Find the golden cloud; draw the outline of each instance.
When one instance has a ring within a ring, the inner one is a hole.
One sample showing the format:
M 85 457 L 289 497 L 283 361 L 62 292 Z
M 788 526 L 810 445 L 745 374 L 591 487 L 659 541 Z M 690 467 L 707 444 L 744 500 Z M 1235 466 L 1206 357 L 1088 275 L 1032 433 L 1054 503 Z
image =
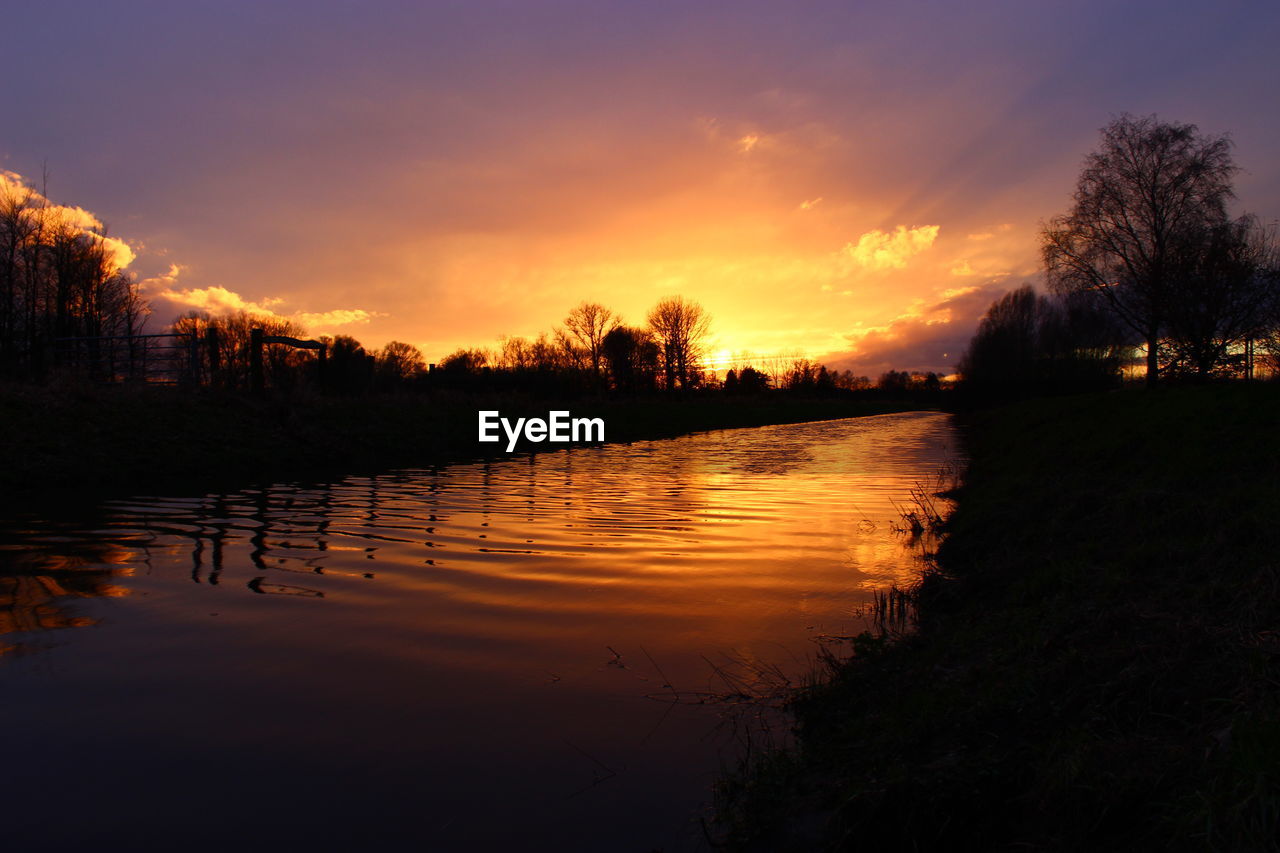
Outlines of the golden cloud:
M 146 281 L 144 285 L 152 300 L 162 300 L 179 312 L 193 309 L 217 315 L 242 311 L 258 317 L 295 321 L 310 330 L 367 322 L 385 314 L 359 309 L 333 309 L 321 312 L 297 311 L 285 314 L 275 309 L 286 301 L 279 297 L 267 297 L 257 301 L 246 299 L 241 295 L 222 286 L 212 286 L 204 288 L 178 288 L 174 286 L 182 268 L 172 264 L 168 273 Z
M 307 327 L 326 327 L 353 324 L 364 324 L 369 322 L 377 316 L 385 316 L 377 312 L 372 312 L 361 309 L 334 309 L 329 311 L 317 313 L 307 312 L 296 313 L 290 316 Z
M 274 317 L 278 316 L 271 306 L 278 304 L 283 300 L 272 298 L 267 298 L 260 302 L 246 300 L 240 294 L 220 286 L 211 286 L 206 288 L 196 288 L 176 289 L 167 287 L 155 293 L 153 297 L 192 309 L 206 311 L 212 314 L 226 314 L 241 311 L 256 315 Z M 172 266 L 170 277 L 160 277 L 157 281 L 173 281 L 177 278 Z
M 929 225 L 913 228 L 900 225 L 892 232 L 886 232 L 876 229 L 862 234 L 856 245 L 851 242 L 846 244 L 843 251 L 858 265 L 871 270 L 901 269 L 906 267 L 909 259 L 931 247 L 939 232 L 939 225 Z
M 110 254 L 115 267 L 119 270 L 125 269 L 136 259 L 136 255 L 132 248 L 123 239 L 99 235 L 95 235 L 96 239 L 100 240 Z
M 20 174 L 0 169 L 0 198 L 26 198 L 31 206 L 41 212 L 47 225 L 69 228 L 103 245 L 117 270 L 124 270 L 137 258 L 134 250 L 124 240 L 106 235 L 104 223 L 94 214 L 78 206 L 63 205 L 57 204 L 27 185 Z

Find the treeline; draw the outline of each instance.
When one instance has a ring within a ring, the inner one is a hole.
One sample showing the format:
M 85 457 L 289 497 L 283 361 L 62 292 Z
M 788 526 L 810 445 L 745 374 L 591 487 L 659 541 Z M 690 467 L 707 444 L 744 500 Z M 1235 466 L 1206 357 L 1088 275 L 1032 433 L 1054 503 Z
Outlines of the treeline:
M 578 392 L 610 390 L 626 393 L 681 390 L 688 391 L 708 386 L 709 373 L 703 369 L 711 319 L 699 303 L 677 296 L 662 299 L 648 314 L 645 325 L 627 325 L 619 315 L 599 303 L 583 302 L 569 312 L 561 326 L 534 338 L 512 336 L 502 339 L 497 349 L 461 349 L 444 358 L 439 366 L 440 381 L 451 387 L 468 388 L 480 386 Z
M 9 378 L 41 378 L 55 365 L 61 354 L 77 350 L 77 339 L 137 335 L 146 313 L 136 281 L 117 266 L 116 247 L 108 240 L 107 229 L 83 211 L 53 204 L 42 194 L 0 172 L 0 375 Z
M 959 370 L 965 387 L 978 393 L 1002 395 L 1103 386 L 1118 381 L 1122 367 L 1140 352 L 1145 356 L 1145 381 L 1255 377 L 1259 365 L 1275 376 L 1280 349 L 1280 259 L 1275 232 L 1249 213 L 1233 219 L 1226 213 L 1235 171 L 1229 138 L 1201 135 L 1195 126 L 1124 115 L 1103 129 L 1101 147 L 1087 158 L 1069 212 L 1053 219 L 1042 231 L 1041 241 L 1049 295 L 1036 294 L 1028 285 L 992 304 L 963 358 Z
M 351 336 L 319 337 L 325 348 L 323 359 L 314 351 L 273 344 L 260 347 L 264 386 L 276 393 L 316 390 L 346 394 L 437 389 L 485 392 L 522 392 L 545 396 L 570 397 L 592 394 L 719 393 L 742 397 L 780 390 L 816 398 L 855 392 L 899 396 L 934 394 L 945 386 L 939 374 L 887 371 L 876 380 L 844 370 L 837 371 L 803 357 L 766 359 L 752 366 L 750 357 L 742 356 L 723 374 L 706 366 L 706 342 L 711 319 L 698 303 L 677 296 L 664 299 L 649 313 L 645 326 L 629 326 L 611 309 L 586 301 L 570 311 L 561 326 L 532 338 L 516 336 L 503 338 L 495 348 L 460 348 L 430 366 L 416 346 L 394 341 L 379 349 L 367 348 Z M 224 316 L 192 311 L 177 320 L 169 331 L 194 338 L 203 351 L 193 378 L 201 385 L 247 390 L 252 387 L 254 328 L 268 337 L 307 338 L 307 331 L 294 321 L 240 311 Z
M 958 365 L 962 389 L 971 394 L 1001 397 L 1043 392 L 1053 393 L 1102 388 L 1119 382 L 1121 368 L 1134 342 L 1110 317 L 1098 300 L 1077 296 L 1040 295 L 1028 284 L 1003 296 L 991 305 Z
M 797 357 L 782 365 L 776 357 L 751 364 L 751 357 L 741 356 L 723 375 L 707 366 L 707 342 L 711 318 L 698 303 L 675 295 L 659 302 L 648 314 L 644 325 L 629 325 L 613 311 L 596 303 L 584 302 L 569 312 L 561 326 L 534 338 L 505 337 L 495 349 L 462 348 L 441 360 L 434 381 L 458 389 L 510 390 L 517 389 L 562 393 L 606 392 L 630 394 L 640 393 L 714 391 L 734 395 L 751 395 L 777 390 L 822 397 L 849 392 L 886 391 L 901 394 L 935 392 L 943 386 L 940 375 L 888 371 L 876 381 Z M 765 362 L 775 363 L 767 370 Z

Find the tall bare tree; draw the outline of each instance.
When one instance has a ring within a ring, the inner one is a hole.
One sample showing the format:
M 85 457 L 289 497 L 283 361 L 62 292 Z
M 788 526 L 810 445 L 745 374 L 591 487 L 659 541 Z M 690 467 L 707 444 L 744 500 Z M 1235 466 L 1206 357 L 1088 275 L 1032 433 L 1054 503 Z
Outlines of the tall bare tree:
M 1074 203 L 1069 213 L 1055 218 L 1042 230 L 1042 246 L 1050 287 L 1060 293 L 1089 291 L 1101 294 L 1113 312 L 1147 343 L 1147 381 L 1153 385 L 1159 376 L 1159 343 L 1168 326 L 1177 275 L 1186 263 L 1187 249 L 1227 221 L 1226 204 L 1233 196 L 1231 180 L 1237 169 L 1232 160 L 1229 137 L 1201 135 L 1195 125 L 1160 122 L 1155 116 L 1140 118 L 1125 114 L 1103 129 L 1100 149 L 1088 155 L 1074 195 Z
M 659 340 L 667 388 L 675 388 L 677 381 L 682 389 L 689 387 L 704 354 L 704 344 L 710 329 L 710 318 L 699 304 L 678 295 L 661 300 L 650 312 L 647 319 L 650 327 Z
M 610 310 L 599 304 L 585 301 L 570 311 L 565 320 L 565 327 L 588 356 L 593 375 L 600 377 L 604 338 L 619 325 L 619 318 Z

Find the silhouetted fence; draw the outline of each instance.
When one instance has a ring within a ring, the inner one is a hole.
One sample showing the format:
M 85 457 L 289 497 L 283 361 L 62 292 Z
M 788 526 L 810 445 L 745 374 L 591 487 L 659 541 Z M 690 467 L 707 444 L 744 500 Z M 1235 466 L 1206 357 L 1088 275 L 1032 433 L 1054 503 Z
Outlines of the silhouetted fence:
M 215 329 L 207 329 L 205 334 L 185 333 L 67 337 L 55 339 L 48 349 L 47 364 L 58 373 L 107 384 L 130 382 L 157 384 L 215 385 L 220 387 L 243 388 L 262 394 L 267 388 L 296 385 L 301 376 L 323 388 L 327 385 L 327 347 L 323 342 L 278 335 L 266 335 L 262 329 L 251 329 L 248 340 L 235 341 L 221 338 Z M 318 359 L 311 365 L 299 362 L 297 357 L 289 354 L 299 350 L 316 352 Z M 283 351 L 269 348 L 277 345 L 285 347 Z
M 60 373 L 73 373 L 101 383 L 141 382 L 162 384 L 195 383 L 199 375 L 200 348 L 194 335 L 174 333 L 132 335 L 69 337 L 55 339 L 51 350 L 52 367 Z

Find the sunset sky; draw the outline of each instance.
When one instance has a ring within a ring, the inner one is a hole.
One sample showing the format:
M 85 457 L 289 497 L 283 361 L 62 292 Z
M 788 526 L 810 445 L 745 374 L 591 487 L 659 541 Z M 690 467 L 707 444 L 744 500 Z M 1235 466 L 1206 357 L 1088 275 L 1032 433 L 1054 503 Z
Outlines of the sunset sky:
M 1109 119 L 1125 111 L 1191 123 L 1236 140 L 1238 207 L 1271 222 L 1280 216 L 1280 4 L 1022 3 L 783 3 L 551 2 L 532 3 L 9 3 L 0 62 L 0 168 L 38 186 L 47 163 L 49 198 L 87 210 L 126 243 L 155 310 L 152 332 L 183 310 L 246 307 L 299 319 L 313 334 L 351 334 L 369 346 L 406 340 L 435 361 L 459 346 L 492 346 L 499 337 L 549 331 L 580 300 L 600 301 L 636 324 L 658 299 L 676 292 L 700 302 L 713 317 L 712 351 L 802 354 L 872 375 L 889 368 L 949 370 L 991 299 L 1037 275 L 1039 223 L 1066 209 L 1081 163 Z

